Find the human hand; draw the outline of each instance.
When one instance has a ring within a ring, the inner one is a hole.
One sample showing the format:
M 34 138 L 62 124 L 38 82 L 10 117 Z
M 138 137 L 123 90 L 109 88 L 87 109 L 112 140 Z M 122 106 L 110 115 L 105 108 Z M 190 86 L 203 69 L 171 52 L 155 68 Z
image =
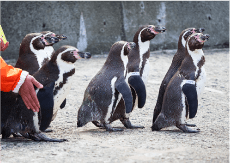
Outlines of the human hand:
M 0 38 L 1 49 L 0 50 L 3 51 L 8 47 L 9 43 L 10 42 L 6 42 L 6 43 L 5 45 L 2 39 L 3 38 Z
M 25 104 L 28 109 L 32 109 L 35 112 L 39 112 L 40 105 L 34 88 L 34 84 L 37 88 L 43 88 L 43 85 L 38 82 L 33 76 L 29 75 L 28 74 L 24 82 L 20 88 L 19 91 L 20 96 L 21 94 L 22 100 L 23 100 Z

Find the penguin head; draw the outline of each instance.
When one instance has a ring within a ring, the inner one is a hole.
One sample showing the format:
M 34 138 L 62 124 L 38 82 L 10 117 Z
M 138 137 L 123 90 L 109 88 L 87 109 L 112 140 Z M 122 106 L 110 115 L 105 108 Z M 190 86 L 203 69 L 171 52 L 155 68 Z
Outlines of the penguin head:
M 44 49 L 46 45 L 45 43 L 45 39 L 42 37 L 44 36 L 39 33 L 30 34 L 32 35 L 31 42 L 32 46 L 33 44 L 34 49 L 39 50 Z
M 90 58 L 91 56 L 91 54 L 89 53 L 85 53 L 81 52 L 80 53 L 78 49 L 72 46 L 66 45 L 65 45 L 61 47 L 52 55 L 51 60 L 54 62 L 59 62 L 59 61 L 71 64 L 75 63 L 76 61 L 82 58 Z
M 30 43 L 33 45 L 34 49 L 38 50 L 43 49 L 47 46 L 51 46 L 59 41 L 59 39 L 58 38 L 53 36 L 50 32 L 50 34 L 32 33 L 30 34 L 29 34 L 24 38 L 31 40 Z
M 154 38 L 157 34 L 162 33 L 166 31 L 166 28 L 164 27 L 160 27 L 152 25 L 146 25 L 141 27 L 140 27 L 138 31 L 136 33 L 134 37 L 134 42 L 137 42 L 138 41 L 138 37 L 141 37 L 141 41 L 143 42 L 148 41 Z
M 42 32 L 41 32 L 43 39 L 44 44 L 47 46 L 52 46 L 56 43 L 62 40 L 64 40 L 68 38 L 64 35 L 59 35 L 54 33 L 50 31 L 44 31 Z
M 121 41 L 117 41 L 119 42 L 115 42 L 110 49 L 109 54 L 106 60 L 105 65 L 109 65 L 111 67 L 117 67 L 115 68 L 122 67 L 117 65 L 123 65 L 125 68 L 128 62 L 128 56 L 133 48 L 135 48 L 136 44 L 133 42 Z
M 180 40 L 183 46 L 184 48 L 185 46 L 185 44 L 188 37 L 195 33 L 201 33 L 206 30 L 203 28 L 197 28 L 199 29 L 193 28 L 188 28 L 184 30 L 183 30 L 180 35 L 179 39 L 179 43 L 177 44 L 180 44 Z
M 119 56 L 120 56 L 121 53 L 119 53 L 123 51 L 124 52 L 123 55 L 126 56 L 128 55 L 131 49 L 135 48 L 136 44 L 134 42 L 118 41 L 119 42 L 115 42 L 110 49 L 109 56 L 113 55 L 111 56 L 115 57 L 116 55 Z
M 192 35 L 188 38 L 188 39 L 186 43 L 190 50 L 193 51 L 197 49 L 202 49 L 202 48 L 204 44 L 204 42 L 206 42 L 210 37 L 210 35 L 201 33 L 196 33 Z
M 124 55 L 127 56 L 131 50 L 135 48 L 136 46 L 137 45 L 133 42 L 127 42 L 126 44 L 125 42 L 124 49 Z
M 56 43 L 59 42 L 59 39 L 56 37 L 42 35 L 41 39 L 42 39 L 43 44 L 46 46 L 51 46 Z

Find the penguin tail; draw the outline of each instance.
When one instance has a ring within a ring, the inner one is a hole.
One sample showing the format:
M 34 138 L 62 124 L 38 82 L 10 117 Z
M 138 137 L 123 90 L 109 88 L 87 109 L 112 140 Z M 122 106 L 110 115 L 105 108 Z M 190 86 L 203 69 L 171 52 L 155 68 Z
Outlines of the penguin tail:
M 77 122 L 77 127 L 82 127 L 83 125 L 79 119 Z
M 153 124 L 151 128 L 153 132 L 154 131 L 160 131 L 161 127 L 160 129 L 157 124 Z
M 90 121 L 91 121 L 91 111 L 88 105 L 88 104 L 83 102 L 83 103 L 80 107 L 78 113 L 77 123 L 77 127 L 81 127 L 83 126 Z

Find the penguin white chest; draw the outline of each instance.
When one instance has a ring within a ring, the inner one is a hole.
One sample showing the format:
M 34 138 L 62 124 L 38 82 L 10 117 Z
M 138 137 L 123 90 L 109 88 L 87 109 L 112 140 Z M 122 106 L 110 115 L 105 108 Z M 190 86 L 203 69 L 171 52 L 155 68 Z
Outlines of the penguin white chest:
M 198 64 L 202 59 L 203 56 L 204 58 L 204 54 L 202 49 L 197 49 L 193 51 L 193 52 L 189 50 L 188 51 L 193 60 L 193 62 L 196 68 L 195 75 L 195 77 L 199 74 L 198 78 L 196 80 L 196 88 L 198 97 L 200 97 L 200 96 L 204 89 L 206 80 L 206 74 L 205 69 L 203 64 L 203 66 L 199 68 L 198 65 Z M 200 69 L 200 74 L 198 73 L 199 71 Z
M 44 59 L 48 58 L 50 60 L 52 54 L 54 50 L 52 46 L 48 46 L 46 47 L 42 50 L 37 50 L 33 49 L 35 50 L 33 51 L 36 56 L 40 69 L 42 66 L 42 62 L 43 64 Z
M 199 77 L 196 81 L 196 87 L 198 98 L 200 98 L 200 96 L 203 92 L 205 87 L 206 78 L 206 74 L 204 66 L 201 68 L 201 72 Z
M 147 58 L 145 65 L 143 69 L 142 79 L 145 84 L 147 84 L 148 76 L 149 76 L 150 66 L 149 61 Z
M 63 84 L 63 80 L 58 80 L 55 82 L 55 86 L 54 90 L 57 89 L 58 89 L 57 93 L 58 94 L 54 95 L 54 103 L 53 114 L 56 114 L 58 110 L 60 107 L 60 106 L 69 93 L 69 92 L 71 88 L 71 83 L 73 82 L 71 82 L 73 77 L 71 75 L 67 80 L 65 84 Z M 57 88 L 60 87 L 60 89 Z
M 115 99 L 115 94 L 114 96 L 115 92 L 115 82 L 117 81 L 117 77 L 115 76 L 111 81 L 111 87 L 112 93 L 112 97 L 110 105 L 108 106 L 108 110 L 106 115 L 105 118 L 105 122 L 109 123 L 109 119 L 112 115 L 114 111 L 113 110 L 113 106 Z M 118 105 L 118 102 L 117 103 Z

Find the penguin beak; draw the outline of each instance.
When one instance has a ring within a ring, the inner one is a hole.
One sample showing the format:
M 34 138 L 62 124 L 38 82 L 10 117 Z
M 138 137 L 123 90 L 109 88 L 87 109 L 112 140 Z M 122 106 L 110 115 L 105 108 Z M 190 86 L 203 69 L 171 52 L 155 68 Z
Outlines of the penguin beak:
M 209 34 L 205 34 L 201 36 L 200 39 L 204 41 L 204 42 L 208 40 L 209 40 L 210 36 Z
M 78 52 L 78 56 L 79 56 L 81 57 L 77 59 L 84 58 L 88 59 L 91 58 L 91 54 L 88 52 L 83 53 L 85 52 Z
M 202 33 L 206 30 L 204 28 L 201 28 L 194 30 L 196 33 Z
M 207 41 L 209 39 L 210 35 L 209 34 L 205 34 L 203 35 L 198 35 L 194 36 L 197 40 L 198 41 L 201 43 L 203 43 Z
M 47 36 L 44 38 L 46 43 L 48 43 L 45 45 L 49 45 L 54 44 L 60 41 L 59 40 L 57 37 L 47 37 Z
M 166 28 L 164 27 L 155 27 L 154 30 L 156 32 L 158 33 L 156 34 L 161 33 L 162 33 L 166 31 Z M 154 32 L 154 34 L 155 34 L 155 33 Z
M 67 39 L 67 36 L 66 36 L 62 34 L 63 35 L 56 35 L 56 37 L 60 40 L 58 41 L 63 40 Z

